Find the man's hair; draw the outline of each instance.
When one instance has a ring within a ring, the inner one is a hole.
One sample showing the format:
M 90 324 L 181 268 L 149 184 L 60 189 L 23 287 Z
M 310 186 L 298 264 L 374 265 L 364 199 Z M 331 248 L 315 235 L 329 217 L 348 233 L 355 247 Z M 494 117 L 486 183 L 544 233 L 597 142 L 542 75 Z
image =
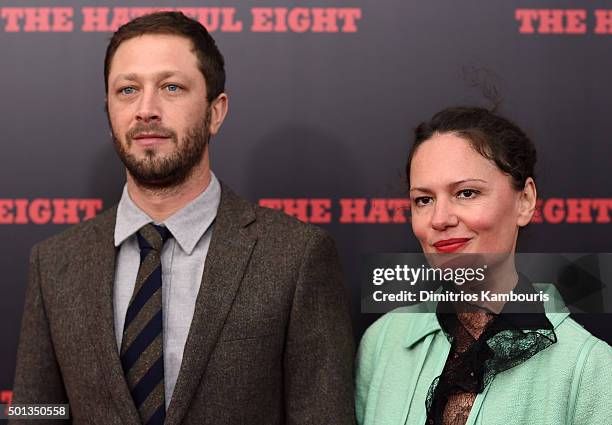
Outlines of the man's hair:
M 108 79 L 112 60 L 119 46 L 125 41 L 146 34 L 166 34 L 182 36 L 188 39 L 192 42 L 194 52 L 198 60 L 198 66 L 205 79 L 207 92 L 207 99 L 209 103 L 224 91 L 225 81 L 224 59 L 212 37 L 203 25 L 179 12 L 158 12 L 139 17 L 123 25 L 113 34 L 106 51 L 104 66 L 105 89 L 108 93 Z

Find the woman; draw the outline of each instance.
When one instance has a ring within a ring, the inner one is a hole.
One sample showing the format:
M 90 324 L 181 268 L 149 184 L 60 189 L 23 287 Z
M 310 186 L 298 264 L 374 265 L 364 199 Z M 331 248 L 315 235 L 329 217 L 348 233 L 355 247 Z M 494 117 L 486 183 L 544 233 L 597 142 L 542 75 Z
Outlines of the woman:
M 612 347 L 590 334 L 564 313 L 546 311 L 544 303 L 536 305 L 536 314 L 510 314 L 514 306 L 509 302 L 493 312 L 482 310 L 467 312 L 454 308 L 449 312 L 438 307 L 435 313 L 419 313 L 419 305 L 409 307 L 402 313 L 392 312 L 382 317 L 367 330 L 361 342 L 357 360 L 356 411 L 359 424 L 506 425 L 569 424 L 612 425 Z M 513 256 L 520 228 L 529 223 L 535 211 L 536 189 L 534 180 L 535 148 L 523 131 L 506 119 L 480 108 L 450 108 L 437 113 L 431 121 L 418 126 L 407 165 L 412 215 L 412 229 L 425 254 L 446 253 L 489 253 Z M 517 292 L 535 292 L 531 283 L 518 276 L 512 261 L 499 263 L 496 286 Z

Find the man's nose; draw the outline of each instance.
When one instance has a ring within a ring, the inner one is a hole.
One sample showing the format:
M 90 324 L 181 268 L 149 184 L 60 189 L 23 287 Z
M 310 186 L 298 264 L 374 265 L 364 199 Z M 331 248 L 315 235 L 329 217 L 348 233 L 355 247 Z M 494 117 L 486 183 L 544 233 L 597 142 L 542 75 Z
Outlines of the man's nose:
M 140 98 L 138 109 L 136 115 L 136 121 L 142 121 L 146 123 L 152 121 L 157 121 L 161 120 L 161 108 L 159 100 L 157 95 L 155 91 L 151 90 L 144 90 Z
M 457 226 L 459 220 L 450 201 L 443 199 L 439 199 L 435 202 L 433 214 L 431 221 L 431 226 L 433 229 L 443 231 L 448 227 L 452 227 Z

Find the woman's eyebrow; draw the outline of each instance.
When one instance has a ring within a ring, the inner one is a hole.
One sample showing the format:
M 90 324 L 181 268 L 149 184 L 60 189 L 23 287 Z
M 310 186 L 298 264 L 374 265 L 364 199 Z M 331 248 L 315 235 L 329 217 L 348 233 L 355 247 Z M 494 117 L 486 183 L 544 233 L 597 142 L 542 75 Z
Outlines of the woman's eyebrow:
M 476 178 L 469 178 L 453 182 L 447 185 L 447 187 L 451 187 L 450 188 L 458 186 L 462 184 L 467 183 L 474 182 L 487 183 L 487 181 L 482 179 Z M 409 192 L 418 191 L 422 192 L 431 193 L 432 191 L 431 189 L 424 187 L 414 187 L 409 190 Z
M 449 184 L 449 187 L 452 187 L 460 185 L 465 183 L 476 182 L 487 183 L 487 181 L 482 179 L 476 178 L 470 178 L 466 179 L 463 179 Z

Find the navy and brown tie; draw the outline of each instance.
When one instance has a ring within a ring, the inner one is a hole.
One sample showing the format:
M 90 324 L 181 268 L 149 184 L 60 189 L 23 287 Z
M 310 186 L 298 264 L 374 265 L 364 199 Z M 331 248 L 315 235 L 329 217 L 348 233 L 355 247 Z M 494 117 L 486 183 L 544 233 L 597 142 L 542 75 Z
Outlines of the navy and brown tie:
M 161 252 L 164 243 L 172 234 L 164 227 L 148 223 L 136 233 L 140 250 L 140 264 L 134 289 L 126 315 L 121 346 L 120 357 L 128 385 L 143 424 L 148 425 L 163 424 L 165 417 L 165 408 L 162 322 L 162 285 Z

